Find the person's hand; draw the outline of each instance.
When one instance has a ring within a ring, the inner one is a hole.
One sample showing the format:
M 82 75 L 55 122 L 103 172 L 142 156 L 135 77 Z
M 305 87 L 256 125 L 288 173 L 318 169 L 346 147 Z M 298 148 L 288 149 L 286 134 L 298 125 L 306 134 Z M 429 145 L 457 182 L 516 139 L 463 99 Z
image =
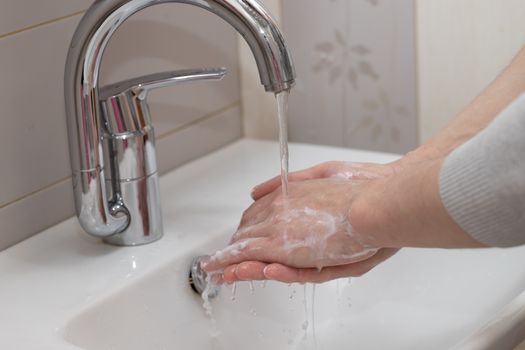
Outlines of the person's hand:
M 393 174 L 400 169 L 401 163 L 398 161 L 388 164 L 357 163 L 338 161 L 325 162 L 304 170 L 293 172 L 289 174 L 289 182 L 296 182 L 315 179 L 328 178 L 351 180 L 369 180 L 387 176 Z M 257 200 L 274 191 L 281 185 L 281 177 L 277 176 L 269 180 L 254 187 L 251 194 L 253 199 Z
M 280 191 L 275 191 L 254 202 L 245 212 L 238 230 L 227 248 L 218 252 L 202 265 L 206 271 L 223 270 L 223 281 L 272 279 L 284 282 L 323 282 L 330 279 L 360 275 L 369 270 L 395 253 L 397 249 L 382 249 L 354 230 L 348 219 L 349 211 L 353 198 L 365 181 L 349 180 L 337 177 L 290 183 L 288 199 L 284 200 Z

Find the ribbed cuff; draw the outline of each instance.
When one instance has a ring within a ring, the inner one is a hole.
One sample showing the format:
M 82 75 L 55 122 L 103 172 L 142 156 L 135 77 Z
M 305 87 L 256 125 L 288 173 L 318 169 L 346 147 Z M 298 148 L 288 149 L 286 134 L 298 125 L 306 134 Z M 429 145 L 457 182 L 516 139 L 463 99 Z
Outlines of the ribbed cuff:
M 498 179 L 494 177 L 490 167 L 490 160 L 484 159 L 483 154 L 482 143 L 477 140 L 470 140 L 449 155 L 443 165 L 440 176 L 440 192 L 443 203 L 449 214 L 460 227 L 478 241 L 489 246 L 506 247 L 523 244 L 523 235 L 516 235 L 512 222 L 515 222 L 512 211 L 502 202 L 497 186 Z

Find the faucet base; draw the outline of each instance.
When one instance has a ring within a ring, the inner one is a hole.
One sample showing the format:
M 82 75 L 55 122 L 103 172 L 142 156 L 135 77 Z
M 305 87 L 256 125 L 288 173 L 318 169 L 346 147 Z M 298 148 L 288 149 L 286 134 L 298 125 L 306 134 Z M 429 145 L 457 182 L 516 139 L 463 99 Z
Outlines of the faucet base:
M 135 246 L 150 243 L 159 240 L 163 235 L 162 219 L 160 206 L 159 179 L 158 173 L 155 173 L 150 176 L 134 180 L 126 181 L 120 181 L 118 186 L 121 198 L 129 214 L 130 220 L 129 225 L 124 231 L 104 238 L 104 242 L 114 245 L 123 246 Z
M 152 243 L 159 240 L 163 237 L 163 232 L 161 231 L 151 236 L 148 236 L 148 239 L 146 240 L 129 241 L 128 237 L 125 237 L 125 233 L 118 233 L 109 237 L 102 239 L 105 243 L 116 246 L 138 246 L 147 244 Z

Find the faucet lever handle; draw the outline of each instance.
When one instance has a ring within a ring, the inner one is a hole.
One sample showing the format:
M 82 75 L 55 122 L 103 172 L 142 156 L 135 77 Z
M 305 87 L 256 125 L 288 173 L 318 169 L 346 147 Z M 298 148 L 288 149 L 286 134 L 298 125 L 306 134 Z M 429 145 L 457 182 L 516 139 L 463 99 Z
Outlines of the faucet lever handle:
M 104 101 L 122 95 L 130 95 L 135 96 L 141 100 L 145 100 L 149 91 L 160 88 L 187 82 L 194 81 L 215 79 L 219 80 L 223 78 L 227 72 L 226 68 L 213 68 L 193 69 L 170 71 L 151 74 L 130 79 L 105 86 L 100 89 L 99 96 L 99 100 Z
M 159 88 L 178 84 L 191 81 L 207 80 L 212 79 L 220 80 L 226 75 L 226 68 L 209 68 L 207 69 L 201 69 L 181 70 L 157 73 L 127 80 L 112 84 L 101 88 L 99 92 L 99 99 L 108 131 L 113 135 L 137 132 L 146 128 L 151 128 L 151 120 L 148 105 L 146 99 L 149 91 Z

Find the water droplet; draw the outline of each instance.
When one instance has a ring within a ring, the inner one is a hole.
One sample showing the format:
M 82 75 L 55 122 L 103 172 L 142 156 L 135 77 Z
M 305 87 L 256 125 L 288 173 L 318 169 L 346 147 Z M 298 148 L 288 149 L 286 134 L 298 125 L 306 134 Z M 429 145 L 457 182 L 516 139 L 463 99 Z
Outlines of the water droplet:
M 255 309 L 251 309 L 250 312 L 252 316 L 257 316 L 257 311 Z
M 312 330 L 312 334 L 314 345 L 314 349 L 317 349 L 317 339 L 316 334 L 315 319 L 315 299 L 316 285 L 314 284 L 312 285 L 311 304 L 311 314 Z
M 290 293 L 289 299 L 292 300 L 295 298 L 295 295 L 297 291 L 294 289 L 293 291 L 292 289 L 291 295 Z
M 254 286 L 253 281 L 250 281 L 249 285 L 250 289 L 250 294 L 253 295 L 255 291 L 255 290 Z
M 306 320 L 302 323 L 301 327 L 305 332 L 308 328 L 309 323 L 308 320 Z
M 236 287 L 236 283 L 235 281 L 232 285 L 231 294 L 231 298 L 229 298 L 233 301 L 235 301 Z

